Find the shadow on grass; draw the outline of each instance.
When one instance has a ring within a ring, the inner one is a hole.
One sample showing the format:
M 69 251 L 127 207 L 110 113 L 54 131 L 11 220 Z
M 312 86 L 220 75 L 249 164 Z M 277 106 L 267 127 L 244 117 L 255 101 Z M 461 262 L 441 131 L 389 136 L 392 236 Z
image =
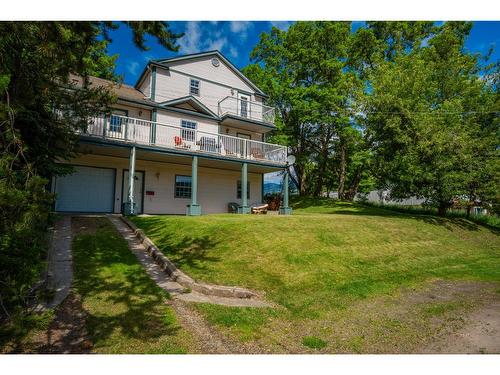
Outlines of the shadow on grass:
M 464 218 L 440 217 L 425 213 L 409 213 L 394 211 L 389 209 L 385 209 L 381 207 L 375 207 L 356 203 L 340 201 L 328 198 L 296 197 L 292 200 L 292 207 L 296 210 L 302 210 L 307 213 L 313 213 L 360 216 L 375 216 L 408 219 L 408 218 L 424 222 L 428 224 L 441 226 L 450 231 L 452 231 L 457 227 L 464 230 L 473 231 L 478 231 L 481 227 L 485 228 L 498 235 L 500 231 L 493 227 L 486 225 L 479 225 Z
M 81 297 L 87 314 L 86 324 L 95 346 L 109 348 L 115 346 L 116 350 L 122 352 L 150 352 L 153 346 L 161 336 L 175 336 L 180 328 L 176 323 L 174 315 L 170 316 L 165 305 L 165 299 L 169 296 L 153 282 L 139 264 L 134 254 L 129 250 L 125 241 L 106 219 L 90 219 L 86 220 L 99 220 L 100 224 L 95 234 L 83 234 L 74 239 L 73 246 L 75 275 L 74 288 Z M 128 349 L 126 339 L 140 340 L 140 344 L 136 343 Z
M 172 231 L 168 231 L 164 229 L 165 223 L 163 217 L 147 217 L 146 221 L 139 218 L 134 219 L 150 238 L 154 238 L 155 245 L 178 267 L 188 266 L 192 269 L 197 269 L 202 270 L 206 269 L 206 264 L 220 261 L 219 257 L 210 254 L 210 250 L 216 247 L 221 241 L 213 238 L 213 236 L 207 235 L 194 237 L 188 236 L 177 237 Z

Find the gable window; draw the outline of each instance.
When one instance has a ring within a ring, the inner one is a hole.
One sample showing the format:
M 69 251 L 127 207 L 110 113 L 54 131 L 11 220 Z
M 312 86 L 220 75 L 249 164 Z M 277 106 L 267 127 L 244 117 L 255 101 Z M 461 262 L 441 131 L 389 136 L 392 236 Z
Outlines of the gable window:
M 190 94 L 193 95 L 199 96 L 200 92 L 200 81 L 195 79 L 190 79 Z
M 192 183 L 191 176 L 177 175 L 175 177 L 175 198 L 185 198 L 187 199 L 191 198 L 191 191 Z
M 192 121 L 185 120 L 181 120 L 181 136 L 183 140 L 194 142 L 196 140 L 195 131 L 197 127 L 197 123 Z
M 122 118 L 128 116 L 128 111 L 125 110 L 113 109 L 110 118 L 110 124 L 109 131 L 112 132 L 121 132 L 122 130 L 122 126 L 125 122 L 126 121 Z M 124 116 L 122 117 L 117 117 L 119 116 Z
M 241 199 L 242 197 L 241 180 L 238 180 L 237 183 L 237 199 Z M 250 199 L 250 182 L 247 182 L 247 199 Z

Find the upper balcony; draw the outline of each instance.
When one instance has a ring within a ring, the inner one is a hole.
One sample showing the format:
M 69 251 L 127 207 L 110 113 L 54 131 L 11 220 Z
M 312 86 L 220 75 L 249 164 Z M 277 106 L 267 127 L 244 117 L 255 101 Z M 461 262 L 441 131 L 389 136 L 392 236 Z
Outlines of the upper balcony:
M 267 106 L 260 103 L 229 96 L 218 102 L 218 115 L 222 118 L 229 116 L 244 120 L 250 120 L 265 124 L 269 126 L 274 126 L 275 116 L 275 108 L 273 107 Z
M 248 160 L 281 166 L 286 163 L 287 151 L 286 146 L 279 145 L 214 133 L 206 132 L 195 129 L 184 128 L 174 125 L 115 115 L 92 118 L 86 130 L 82 135 L 100 139 L 124 142 L 132 144 L 154 146 L 161 149 L 174 150 L 196 154 L 217 155 L 224 158 Z

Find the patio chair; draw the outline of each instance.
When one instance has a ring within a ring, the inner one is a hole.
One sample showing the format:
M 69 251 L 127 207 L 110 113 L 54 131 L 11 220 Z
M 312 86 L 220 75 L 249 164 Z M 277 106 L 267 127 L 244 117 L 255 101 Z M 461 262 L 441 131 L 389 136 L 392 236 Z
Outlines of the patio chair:
M 228 203 L 228 213 L 237 213 L 239 204 L 234 202 L 229 202 L 231 203 Z

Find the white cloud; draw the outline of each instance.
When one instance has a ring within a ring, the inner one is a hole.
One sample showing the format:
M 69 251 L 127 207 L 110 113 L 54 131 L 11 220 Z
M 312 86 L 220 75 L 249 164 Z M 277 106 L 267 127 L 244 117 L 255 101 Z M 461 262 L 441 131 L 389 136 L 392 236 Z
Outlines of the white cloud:
M 185 23 L 184 36 L 179 41 L 180 49 L 179 54 L 188 54 L 207 51 L 216 50 L 226 53 L 233 58 L 238 58 L 239 54 L 238 47 L 229 41 L 233 39 L 227 34 L 231 31 L 236 33 L 236 37 L 242 39 L 253 26 L 251 22 L 242 21 L 238 22 L 231 22 L 222 24 L 222 23 L 215 24 L 214 22 L 200 22 L 193 21 Z
M 270 21 L 271 25 L 283 31 L 287 31 L 293 22 L 294 21 Z
M 249 21 L 231 21 L 230 23 L 230 27 L 231 31 L 236 33 L 245 32 L 252 26 L 252 23 Z
M 227 37 L 223 36 L 223 32 L 219 28 L 207 27 L 210 26 L 218 26 L 211 23 L 191 22 L 186 23 L 185 35 L 179 40 L 180 50 L 180 54 L 188 54 L 211 50 L 221 50 L 227 47 L 228 41 Z
M 225 38 L 211 39 L 207 40 L 207 46 L 206 50 L 217 50 L 221 51 L 226 45 L 228 41 L 227 38 L 223 37 Z
M 236 47 L 232 46 L 229 48 L 229 52 L 230 54 L 233 58 L 237 58 L 238 56 L 238 49 Z
M 188 54 L 192 53 L 199 52 L 201 48 L 200 42 L 201 33 L 200 24 L 197 22 L 187 22 L 187 27 L 185 31 L 185 35 L 179 40 L 179 44 L 182 52 Z
M 248 21 L 231 21 L 230 24 L 230 31 L 234 33 L 237 33 L 240 38 L 244 40 L 246 39 L 248 35 L 248 31 L 253 27 L 252 22 Z
M 139 66 L 140 66 L 138 62 L 133 61 L 129 61 L 126 66 L 128 72 L 134 76 L 136 76 L 138 73 Z

